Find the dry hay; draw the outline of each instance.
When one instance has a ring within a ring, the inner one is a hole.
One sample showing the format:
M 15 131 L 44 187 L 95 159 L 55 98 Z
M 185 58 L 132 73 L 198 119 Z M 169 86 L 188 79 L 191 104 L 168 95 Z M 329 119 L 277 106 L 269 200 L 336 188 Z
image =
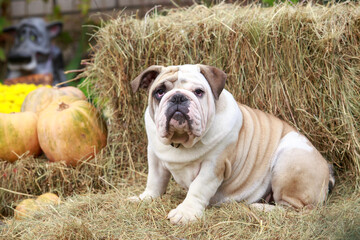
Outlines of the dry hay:
M 224 70 L 228 75 L 226 87 L 238 101 L 276 115 L 292 124 L 309 138 L 338 170 L 349 170 L 359 177 L 360 173 L 360 11 L 360 5 L 347 3 L 328 7 L 310 5 L 293 7 L 286 4 L 271 8 L 262 8 L 254 5 L 246 7 L 222 4 L 209 9 L 202 5 L 184 9 L 171 10 L 165 14 L 149 14 L 143 20 L 122 16 L 109 22 L 95 34 L 96 44 L 93 57 L 85 73 L 91 92 L 99 101 L 99 106 L 105 110 L 111 124 L 110 133 L 113 143 L 124 143 L 119 152 L 130 151 L 132 157 L 144 163 L 146 140 L 142 116 L 147 102 L 146 94 L 131 94 L 130 83 L 142 70 L 151 65 L 173 65 L 201 63 L 216 66 Z
M 6 225 L 0 225 L 0 239 L 21 239 L 25 240 L 42 239 L 56 240 L 69 239 L 164 239 L 168 240 L 189 239 L 321 239 L 344 239 L 351 240 L 360 239 L 360 193 L 351 193 L 355 190 L 349 187 L 351 183 L 341 181 L 327 204 L 309 211 L 305 210 L 297 212 L 289 209 L 276 209 L 269 213 L 253 210 L 243 203 L 230 203 L 206 209 L 204 215 L 198 222 L 183 226 L 177 226 L 172 224 L 166 219 L 167 213 L 184 199 L 185 193 L 172 181 L 170 185 L 168 193 L 161 198 L 154 201 L 137 203 L 130 202 L 125 199 L 142 190 L 139 186 L 129 187 L 129 182 L 120 182 L 115 191 L 109 191 L 105 194 L 89 194 L 70 197 L 60 206 L 45 209 L 22 221 L 18 221 L 11 219 L 5 219 Z M 141 178 L 142 184 L 145 184 L 145 178 Z M 346 196 L 346 201 L 341 197 L 336 196 Z
M 109 182 L 115 182 L 124 177 L 117 169 L 118 164 L 111 157 L 104 157 L 105 154 L 108 155 L 106 149 L 97 155 L 95 159 L 89 162 L 85 162 L 76 167 L 69 167 L 62 163 L 51 163 L 44 157 L 37 158 L 29 157 L 24 157 L 14 163 L 0 162 L 0 203 L 1 201 L 0 215 L 8 216 L 13 214 L 13 209 L 22 199 L 34 197 L 50 191 L 55 193 L 62 197 L 77 193 L 77 194 L 95 191 L 100 191 L 105 192 L 109 187 Z
M 85 85 L 107 118 L 109 133 L 108 147 L 93 161 L 75 168 L 70 168 L 60 164 L 49 163 L 42 159 L 25 158 L 13 164 L 0 162 L 0 214 L 9 215 L 17 201 L 29 195 L 38 195 L 46 191 L 54 191 L 63 197 L 88 192 L 106 191 L 124 180 L 129 187 L 133 181 L 146 172 L 146 138 L 142 116 L 146 106 L 146 93 L 132 95 L 129 82 L 148 66 L 155 64 L 164 65 L 202 63 L 216 66 L 224 70 L 228 75 L 226 87 L 238 101 L 274 114 L 291 123 L 311 140 L 330 162 L 334 163 L 338 173 L 351 173 L 348 177 L 350 183 L 356 185 L 360 176 L 360 144 L 359 140 L 360 124 L 360 4 L 344 4 L 327 7 L 310 5 L 292 7 L 288 5 L 282 5 L 272 8 L 261 8 L 257 6 L 243 7 L 223 4 L 211 8 L 196 6 L 186 9 L 172 10 L 161 14 L 151 13 L 141 20 L 126 16 L 120 16 L 101 27 L 94 36 L 97 43 L 93 48 L 94 54 L 84 74 L 87 78 Z

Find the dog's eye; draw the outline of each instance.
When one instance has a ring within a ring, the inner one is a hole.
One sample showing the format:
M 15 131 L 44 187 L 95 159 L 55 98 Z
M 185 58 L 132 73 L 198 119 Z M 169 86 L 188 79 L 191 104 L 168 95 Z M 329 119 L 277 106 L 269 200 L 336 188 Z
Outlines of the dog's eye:
M 196 96 L 201 97 L 203 96 L 204 92 L 202 89 L 196 89 L 194 92 Z
M 155 91 L 155 99 L 156 97 L 159 101 L 165 94 L 165 90 L 161 88 Z

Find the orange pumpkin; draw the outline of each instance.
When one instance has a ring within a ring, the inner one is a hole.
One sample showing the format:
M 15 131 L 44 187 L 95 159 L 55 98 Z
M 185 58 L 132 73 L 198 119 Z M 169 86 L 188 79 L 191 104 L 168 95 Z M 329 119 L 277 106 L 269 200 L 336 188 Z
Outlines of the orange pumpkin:
M 52 205 L 54 206 L 62 204 L 60 199 L 56 194 L 49 192 L 48 192 L 39 196 L 35 199 L 25 199 L 20 202 L 16 207 L 14 212 L 14 216 L 16 220 L 21 220 L 32 216 L 36 211 L 40 210 L 45 207 Z
M 16 220 L 21 220 L 27 218 L 27 217 L 31 217 L 33 213 L 37 211 L 40 208 L 34 199 L 25 199 L 19 203 L 15 209 L 14 216 Z
M 52 101 L 61 96 L 67 95 L 69 96 L 78 97 L 78 98 L 86 100 L 86 97 L 82 91 L 76 87 L 68 86 L 69 87 L 55 88 L 41 87 L 29 93 L 26 97 L 21 107 L 22 112 L 26 111 L 30 111 L 34 112 L 38 114 L 48 106 Z
M 36 198 L 36 203 L 40 206 L 55 205 L 59 205 L 61 202 L 60 198 L 55 194 L 50 192 L 48 192 L 41 195 Z
M 16 161 L 20 156 L 27 152 L 31 155 L 38 156 L 41 152 L 38 140 L 37 133 L 37 122 L 38 118 L 36 114 L 32 112 L 23 112 L 21 113 L 9 113 L 11 114 L 0 113 L 0 159 L 7 161 L 12 162 Z
M 68 96 L 62 96 L 53 101 L 47 108 L 40 113 L 38 123 L 38 135 L 40 146 L 50 161 L 64 161 L 69 165 L 75 166 L 81 161 L 86 160 L 91 158 L 106 145 L 107 137 L 107 132 L 105 124 L 102 120 L 100 115 L 93 105 L 86 101 L 81 99 Z

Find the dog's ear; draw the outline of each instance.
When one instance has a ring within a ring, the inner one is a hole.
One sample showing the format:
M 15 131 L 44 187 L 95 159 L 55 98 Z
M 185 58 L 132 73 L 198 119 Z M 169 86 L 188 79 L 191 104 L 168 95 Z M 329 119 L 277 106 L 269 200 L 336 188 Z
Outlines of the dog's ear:
M 14 37 L 15 37 L 17 29 L 17 26 L 11 26 L 4 28 L 2 32 L 13 36 Z
M 63 26 L 62 22 L 57 21 L 55 22 L 54 22 L 47 24 L 47 30 L 51 39 L 54 38 L 60 34 L 62 30 L 62 26 Z
M 215 67 L 206 65 L 201 65 L 199 64 L 201 75 L 202 73 L 208 82 L 212 90 L 212 92 L 216 100 L 218 99 L 221 93 L 224 88 L 227 76 L 223 71 Z
M 160 73 L 164 67 L 162 66 L 156 65 L 154 65 L 149 67 L 145 70 L 131 82 L 132 91 L 135 93 L 139 88 L 141 88 L 148 89 Z

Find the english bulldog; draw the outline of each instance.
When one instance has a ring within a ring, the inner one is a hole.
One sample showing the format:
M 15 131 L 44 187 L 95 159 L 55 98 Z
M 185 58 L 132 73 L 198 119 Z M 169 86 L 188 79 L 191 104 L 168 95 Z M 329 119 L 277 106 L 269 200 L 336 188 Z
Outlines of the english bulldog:
M 275 203 L 296 208 L 313 207 L 324 202 L 329 190 L 335 183 L 330 166 L 308 139 L 288 124 L 274 116 L 236 102 L 234 98 L 224 87 L 227 76 L 223 71 L 215 67 L 204 65 L 183 65 L 179 66 L 150 66 L 131 82 L 133 93 L 142 87 L 149 90 L 148 105 L 145 114 L 145 122 L 148 139 L 148 177 L 145 191 L 135 198 L 139 200 L 156 198 L 165 193 L 171 174 L 175 181 L 187 190 L 187 195 L 183 202 L 169 212 L 168 217 L 172 223 L 183 224 L 200 218 L 208 204 L 217 204 L 233 201 L 245 201 L 250 204 L 260 202 L 271 197 Z

